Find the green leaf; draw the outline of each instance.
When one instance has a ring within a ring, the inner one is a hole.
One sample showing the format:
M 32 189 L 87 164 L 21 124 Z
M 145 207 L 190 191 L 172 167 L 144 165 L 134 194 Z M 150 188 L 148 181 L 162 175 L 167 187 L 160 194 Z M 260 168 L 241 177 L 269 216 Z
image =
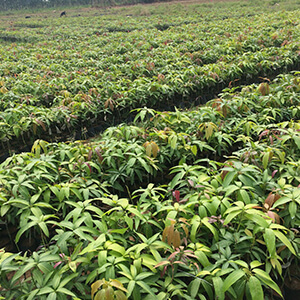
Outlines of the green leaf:
M 290 202 L 288 207 L 289 213 L 292 219 L 294 219 L 297 213 L 298 209 L 298 204 L 297 206 L 296 202 Z
M 294 135 L 293 137 L 294 141 L 298 148 L 299 150 L 300 148 L 300 136 L 298 136 Z
M 241 214 L 241 211 L 239 210 L 232 213 L 229 213 L 227 217 L 226 217 L 224 221 L 224 225 L 226 225 L 234 218 L 238 215 Z
M 151 288 L 150 289 L 149 285 L 142 281 L 137 281 L 136 283 L 152 296 L 155 297 L 155 295 Z
M 223 292 L 225 292 L 238 280 L 244 276 L 245 276 L 245 273 L 240 269 L 233 271 L 230 275 L 225 278 L 223 285 Z
M 39 208 L 35 206 L 34 206 L 30 208 L 32 209 L 31 210 L 34 216 L 37 216 L 35 217 L 40 218 L 43 214 L 40 208 Z
M 84 200 L 88 200 L 90 195 L 90 193 L 89 189 L 83 189 L 82 191 Z M 65 197 L 66 195 L 64 190 L 64 192 Z
M 190 234 L 190 238 L 192 242 L 196 242 L 196 234 L 198 229 L 200 225 L 200 221 L 196 220 L 198 221 L 193 221 L 192 224 L 192 226 Z
M 216 241 L 217 239 L 218 241 L 218 232 L 215 227 L 211 224 L 209 222 L 207 217 L 205 218 L 204 218 L 201 220 L 202 224 L 206 226 L 212 233 Z
M 280 288 L 278 286 L 265 271 L 264 271 L 260 269 L 256 268 L 252 270 L 256 275 L 266 286 L 271 288 L 275 291 L 283 298 Z
M 209 266 L 211 264 L 208 259 L 206 254 L 202 251 L 200 250 L 196 250 L 195 252 L 195 256 L 196 255 L 198 260 L 204 268 Z
M 128 291 L 127 296 L 130 297 L 135 287 L 136 282 L 134 280 L 130 280 L 128 284 L 127 289 Z
M 250 267 L 251 269 L 259 267 L 263 265 L 263 263 L 256 260 L 254 262 L 253 260 L 250 264 Z
M 274 230 L 274 233 L 279 240 L 281 240 L 281 241 L 284 245 L 288 247 L 288 248 L 292 253 L 293 254 L 296 256 L 297 255 L 292 245 L 285 235 L 281 232 L 277 230 Z
M 136 162 L 136 158 L 132 157 L 132 158 L 128 160 L 127 165 L 129 168 L 133 167 L 134 166 Z M 147 153 L 147 150 L 146 148 L 146 154 L 149 156 L 151 156 L 151 151 L 149 155 L 149 153 Z M 151 149 L 151 145 L 149 145 L 150 147 Z
M 101 250 L 100 252 L 99 250 L 98 257 L 98 266 L 100 267 L 104 265 L 107 261 L 107 251 L 105 250 Z
M 1 208 L 1 217 L 3 217 L 9 210 L 11 206 L 9 205 L 2 205 Z
M 151 272 L 145 272 L 138 274 L 135 278 L 135 280 L 143 281 L 144 279 L 148 277 L 153 276 L 153 273 Z
M 234 191 L 235 193 L 235 191 L 240 189 L 238 186 L 234 185 L 230 185 L 225 188 L 224 189 L 225 193 L 226 191 L 225 197 L 226 197 L 230 196 Z
M 77 199 L 82 201 L 83 200 L 82 196 L 80 192 L 77 188 L 71 188 L 71 190 L 77 198 Z M 63 201 L 61 200 L 60 199 L 63 199 L 65 194 L 63 193 L 62 192 L 59 198 L 61 198 L 58 200 Z
M 74 297 L 76 297 L 76 295 L 74 293 L 67 289 L 62 287 L 59 287 L 57 290 L 57 292 L 67 295 Z
M 174 189 L 175 186 L 179 183 L 180 183 L 182 178 L 183 178 L 184 174 L 184 172 L 180 172 L 176 174 L 173 178 L 170 184 L 170 188 L 173 189 Z
M 147 267 L 154 273 L 151 274 L 156 273 L 156 272 L 154 268 L 154 267 L 157 263 L 157 261 L 153 259 L 153 256 L 151 255 L 143 254 L 141 255 L 142 263 L 143 265 Z
M 126 228 L 114 229 L 112 229 L 111 228 L 110 233 L 117 233 L 123 235 L 124 235 L 124 233 L 128 230 L 127 226 Z
M 263 155 L 263 159 L 262 160 L 264 169 L 267 169 L 269 161 L 270 153 L 271 152 L 267 152 Z
M 202 282 L 202 286 L 203 286 L 205 290 L 208 295 L 209 299 L 214 299 L 213 294 L 213 290 L 211 285 L 212 284 L 204 280 Z
M 242 267 L 247 269 L 248 268 L 248 264 L 244 261 L 240 260 L 234 260 L 236 261 L 231 261 L 234 263 L 240 266 L 242 266 Z
M 110 250 L 112 250 L 122 255 L 123 257 L 125 253 L 125 248 L 116 243 L 113 243 L 109 245 L 107 249 Z
M 282 197 L 280 198 L 273 204 L 272 208 L 275 208 L 279 206 L 287 203 L 293 200 L 290 199 L 292 198 L 286 197 Z
M 166 227 L 171 225 L 173 220 L 176 220 L 176 217 L 178 213 L 176 210 L 171 210 L 173 211 L 170 211 L 166 217 L 165 221 L 165 225 Z
M 38 289 L 31 291 L 29 295 L 26 299 L 29 300 L 33 300 L 35 296 L 36 296 L 39 291 Z M 4 298 L 0 298 L 1 299 L 6 299 Z
M 17 232 L 15 239 L 16 243 L 18 243 L 20 238 L 23 234 L 25 232 L 30 228 L 38 224 L 35 223 L 37 222 L 31 222 L 29 223 L 28 223 Z
M 272 229 L 267 228 L 265 229 L 264 238 L 265 242 L 268 250 L 271 256 L 273 257 L 275 255 L 276 251 L 276 243 L 275 245 L 276 240 L 275 235 Z
M 57 299 L 57 295 L 56 292 L 53 292 L 49 294 L 47 298 L 47 300 L 56 300 Z
M 251 201 L 247 191 L 243 189 L 242 188 L 239 192 L 239 196 L 240 196 L 239 200 L 243 201 L 245 204 L 249 204 Z
M 201 283 L 201 279 L 200 278 L 196 278 L 190 283 L 189 288 L 190 292 L 190 296 L 194 299 L 196 299 L 196 297 L 198 293 Z
M 168 140 L 168 142 L 170 145 L 172 149 L 176 149 L 177 143 L 178 138 L 177 135 L 174 134 L 170 136 Z
M 75 274 L 77 266 L 75 261 L 70 261 L 68 264 L 69 267 Z
M 75 228 L 74 233 L 77 235 L 83 240 L 87 240 L 91 242 L 95 242 L 94 241 L 93 237 L 83 232 L 82 227 L 76 229 Z
M 48 294 L 54 291 L 53 288 L 47 286 L 42 288 L 41 288 L 38 293 L 38 295 L 41 295 Z
M 30 262 L 23 266 L 16 272 L 11 280 L 12 284 L 13 283 L 18 280 L 19 280 L 21 276 L 22 276 L 28 271 L 36 266 L 36 263 L 34 262 Z
M 223 282 L 221 278 L 219 277 L 213 277 L 212 279 L 215 292 L 216 299 L 220 300 L 224 300 L 225 299 L 225 295 L 223 289 Z
M 136 217 L 140 219 L 140 220 L 144 220 L 145 218 L 140 211 L 136 209 L 133 207 L 128 207 L 128 211 L 133 214 L 134 214 L 134 217 Z
M 93 211 L 97 216 L 97 217 L 101 217 L 103 215 L 103 211 L 97 207 L 93 206 L 89 206 L 85 208 L 85 209 L 89 211 Z
M 254 276 L 252 276 L 249 278 L 248 285 L 252 299 L 255 300 L 264 300 L 264 293 L 261 284 L 260 280 L 259 280 Z
M 45 235 L 47 237 L 49 237 L 49 231 L 46 224 L 44 223 L 46 222 L 39 222 L 38 224 L 42 231 Z
M 231 183 L 234 178 L 236 174 L 236 172 L 234 171 L 230 171 L 232 172 L 227 173 L 225 177 L 223 182 L 223 186 L 224 188 L 228 187 L 230 183 Z
M 138 157 L 138 160 L 142 166 L 147 172 L 147 173 L 151 173 L 150 167 L 149 166 L 146 160 L 145 160 L 140 157 Z
M 246 218 L 263 227 L 266 228 L 269 226 L 269 222 L 261 216 L 257 214 L 253 214 L 247 213 L 245 215 Z
M 51 283 L 55 291 L 58 288 L 60 283 L 62 279 L 62 277 L 60 273 L 55 273 L 53 277 L 52 276 L 52 280 Z
M 197 147 L 198 146 L 195 145 L 191 146 L 191 151 L 195 157 L 197 154 Z
M 40 192 L 39 194 L 36 194 L 31 197 L 30 202 L 32 204 L 33 204 L 37 201 L 40 196 Z

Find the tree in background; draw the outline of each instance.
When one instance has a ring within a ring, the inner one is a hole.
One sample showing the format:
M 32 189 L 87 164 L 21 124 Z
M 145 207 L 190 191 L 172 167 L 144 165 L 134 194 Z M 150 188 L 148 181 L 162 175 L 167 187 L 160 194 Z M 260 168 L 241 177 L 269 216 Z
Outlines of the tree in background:
M 92 0 L 92 7 L 103 7 L 112 6 L 116 5 L 115 1 L 113 0 Z
M 0 0 L 0 11 L 4 11 L 14 9 L 19 10 L 28 8 L 59 7 L 74 6 L 83 5 L 95 7 L 105 7 L 119 5 L 135 4 L 142 3 L 147 3 L 164 1 L 166 0 Z
M 92 0 L 0 0 L 0 11 L 3 11 L 13 9 L 37 8 L 46 7 L 56 7 L 65 6 L 86 5 L 91 5 Z

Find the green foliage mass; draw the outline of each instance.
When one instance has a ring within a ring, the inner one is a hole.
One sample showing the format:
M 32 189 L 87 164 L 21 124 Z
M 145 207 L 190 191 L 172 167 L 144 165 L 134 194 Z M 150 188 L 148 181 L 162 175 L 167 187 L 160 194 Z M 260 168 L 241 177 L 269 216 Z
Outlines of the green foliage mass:
M 0 299 L 40 300 L 143 299 L 271 299 L 284 296 L 299 265 L 300 227 L 300 71 L 292 71 L 299 63 L 299 30 L 298 11 L 248 14 L 249 5 L 235 10 L 212 10 L 210 14 L 181 16 L 173 12 L 164 21 L 158 14 L 134 18 L 108 15 L 71 22 L 69 18 L 17 21 L 11 26 L 5 22 L 0 52 L 1 141 L 3 149 L 15 139 L 33 140 L 31 151 L 12 155 L 0 164 L 0 196 L 1 234 L 6 234 L 11 243 L 0 251 Z M 84 133 L 91 125 L 112 124 L 126 116 L 133 121 L 109 127 L 94 138 L 62 142 L 58 139 L 67 131 L 70 136 L 79 128 Z M 204 96 L 225 86 L 222 92 L 203 105 L 189 109 L 163 110 L 183 103 L 193 105 L 193 95 Z M 261 75 L 259 84 L 238 84 L 257 79 Z M 210 9 L 214 3 L 198 7 Z
M 32 253 L 16 254 L 1 251 L 1 285 L 6 299 L 49 299 L 66 299 L 70 295 L 77 299 L 90 299 L 90 287 L 92 283 L 92 294 L 116 293 L 131 299 L 174 299 L 211 299 L 228 296 L 235 300 L 245 295 L 250 299 L 262 299 L 273 290 L 281 295 L 280 287 L 287 275 L 284 265 L 298 262 L 299 238 L 296 227 L 300 224 L 299 203 L 300 166 L 299 103 L 300 77 L 296 74 L 279 76 L 268 88 L 268 94 L 263 95 L 262 85 L 244 86 L 240 92 L 228 88 L 219 97 L 199 109 L 190 111 L 160 112 L 145 108 L 138 111 L 134 125 L 121 125 L 107 129 L 99 138 L 85 142 L 65 143 L 50 143 L 40 140 L 36 141 L 31 152 L 12 156 L 1 165 L 1 214 L 4 221 L 19 227 L 15 239 L 42 237 L 42 247 Z M 16 270 L 11 280 L 6 276 Z
M 170 5 L 170 12 L 164 16 L 160 12 L 165 11 L 169 6 L 158 7 L 145 16 L 138 8 L 129 15 L 120 8 L 106 12 L 102 16 L 100 11 L 85 11 L 79 16 L 75 14 L 61 19 L 52 12 L 27 19 L 8 17 L 1 20 L 0 69 L 0 127 L 1 153 L 16 150 L 18 145 L 32 145 L 37 138 L 55 142 L 62 137 L 66 140 L 81 135 L 91 136 L 95 132 L 130 118 L 129 113 L 132 109 L 148 106 L 157 110 L 171 110 L 175 107 L 189 106 L 205 102 L 229 84 L 238 85 L 257 81 L 259 77 L 273 77 L 278 74 L 299 68 L 299 32 L 298 11 L 275 11 L 271 5 L 253 13 L 253 6 L 241 6 L 234 11 L 220 4 L 219 9 L 208 6 L 193 6 L 193 12 L 185 6 Z

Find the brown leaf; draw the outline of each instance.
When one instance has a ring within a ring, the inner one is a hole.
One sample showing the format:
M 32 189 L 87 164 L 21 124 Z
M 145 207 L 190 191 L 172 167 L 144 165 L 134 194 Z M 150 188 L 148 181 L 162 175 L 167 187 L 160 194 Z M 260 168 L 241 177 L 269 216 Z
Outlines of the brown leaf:
M 269 205 L 268 206 L 268 208 L 265 206 L 268 210 L 270 208 L 272 207 L 274 203 L 275 196 L 271 191 L 265 201 L 265 204 Z
M 44 123 L 45 122 L 40 121 L 42 120 L 36 119 L 34 120 L 42 127 L 44 131 L 46 131 L 46 127 Z
M 103 299 L 108 300 L 114 300 L 114 291 L 112 287 L 110 286 L 108 286 L 105 290 L 105 298 Z
M 118 300 L 126 300 L 128 299 L 124 293 L 122 291 L 118 290 L 114 292 L 115 299 Z
M 165 79 L 165 75 L 161 74 L 159 74 L 157 75 L 158 81 L 163 81 Z
M 150 157 L 151 157 L 151 153 L 152 149 L 151 144 L 149 142 L 145 142 L 148 143 L 146 147 L 146 155 Z
M 104 283 L 104 279 L 100 280 L 99 280 L 95 282 L 91 285 L 91 292 L 92 300 L 94 295 L 98 290 Z
M 272 220 L 273 223 L 275 223 L 279 224 L 280 222 L 280 218 L 278 214 L 272 211 L 268 211 L 267 214 Z
M 110 282 L 111 286 L 112 286 L 127 293 L 128 292 L 126 288 L 124 288 L 123 284 L 119 281 L 115 279 L 111 279 Z
M 270 87 L 268 83 L 264 82 L 262 83 L 258 86 L 258 91 L 264 96 L 270 93 Z
M 104 104 L 104 107 L 107 108 L 109 107 L 113 112 L 114 108 L 114 104 L 115 104 L 113 100 L 110 98 L 106 100 Z
M 190 236 L 189 235 L 189 231 L 187 227 L 188 226 L 186 226 L 183 224 L 181 225 L 185 233 L 186 237 Z
M 162 239 L 163 242 L 168 242 L 169 237 L 169 233 L 171 233 L 168 231 L 172 230 L 171 227 L 173 225 L 169 226 L 168 226 L 163 230 Z M 167 238 L 168 236 L 168 240 Z M 174 228 L 174 225 L 173 226 Z
M 88 155 L 87 160 L 90 161 L 92 157 L 93 152 L 92 149 L 90 149 Z
M 180 232 L 177 230 L 175 230 L 173 234 L 172 245 L 173 245 L 175 249 L 179 247 L 181 243 Z
M 154 158 L 156 158 L 159 151 L 159 148 L 157 144 L 153 141 L 154 142 L 151 142 L 152 153 Z
M 103 157 L 101 153 L 101 150 L 99 148 L 95 148 L 95 152 L 98 158 L 98 160 L 101 164 L 103 160 Z
M 33 132 L 35 136 L 37 132 L 37 125 L 35 122 L 33 125 Z
M 160 266 L 167 265 L 171 264 L 170 263 L 169 261 L 163 261 L 154 266 L 154 268 L 156 268 Z
M 177 264 L 181 264 L 185 265 L 186 264 L 181 261 L 175 261 L 172 263 Z

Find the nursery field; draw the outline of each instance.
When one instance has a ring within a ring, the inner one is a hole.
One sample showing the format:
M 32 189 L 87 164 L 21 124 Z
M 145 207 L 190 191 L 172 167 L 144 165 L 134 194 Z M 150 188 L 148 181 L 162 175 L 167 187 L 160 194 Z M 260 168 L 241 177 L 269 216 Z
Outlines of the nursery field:
M 236 10 L 232 11 L 232 6 L 227 4 L 208 4 L 185 6 L 178 4 L 167 6 L 139 6 L 128 12 L 125 8 L 108 11 L 84 10 L 79 13 L 71 11 L 67 17 L 58 18 L 58 12 L 39 13 L 27 19 L 22 15 L 12 15 L 2 20 L 0 34 L 1 46 L 0 50 L 1 64 L 0 68 L 1 122 L 0 139 L 1 143 L 0 154 L 16 151 L 22 146 L 31 145 L 38 137 L 50 141 L 87 138 L 107 127 L 123 120 L 130 121 L 129 113 L 133 109 L 146 106 L 162 110 L 171 110 L 175 107 L 184 107 L 205 102 L 215 96 L 230 83 L 234 85 L 257 82 L 261 76 L 271 78 L 282 72 L 299 69 L 299 38 L 298 11 L 279 10 L 278 6 L 268 4 L 255 14 L 253 7 L 259 2 L 251 1 L 235 4 Z M 268 9 L 269 13 L 260 13 Z M 169 14 L 164 13 L 169 7 Z
M 161 299 L 298 299 L 300 294 L 299 252 L 300 240 L 300 1 L 250 1 L 169 3 L 100 9 L 82 8 L 70 9 L 63 18 L 58 11 L 13 12 L 1 15 L 0 26 L 0 215 L 0 299 L 42 300 Z

